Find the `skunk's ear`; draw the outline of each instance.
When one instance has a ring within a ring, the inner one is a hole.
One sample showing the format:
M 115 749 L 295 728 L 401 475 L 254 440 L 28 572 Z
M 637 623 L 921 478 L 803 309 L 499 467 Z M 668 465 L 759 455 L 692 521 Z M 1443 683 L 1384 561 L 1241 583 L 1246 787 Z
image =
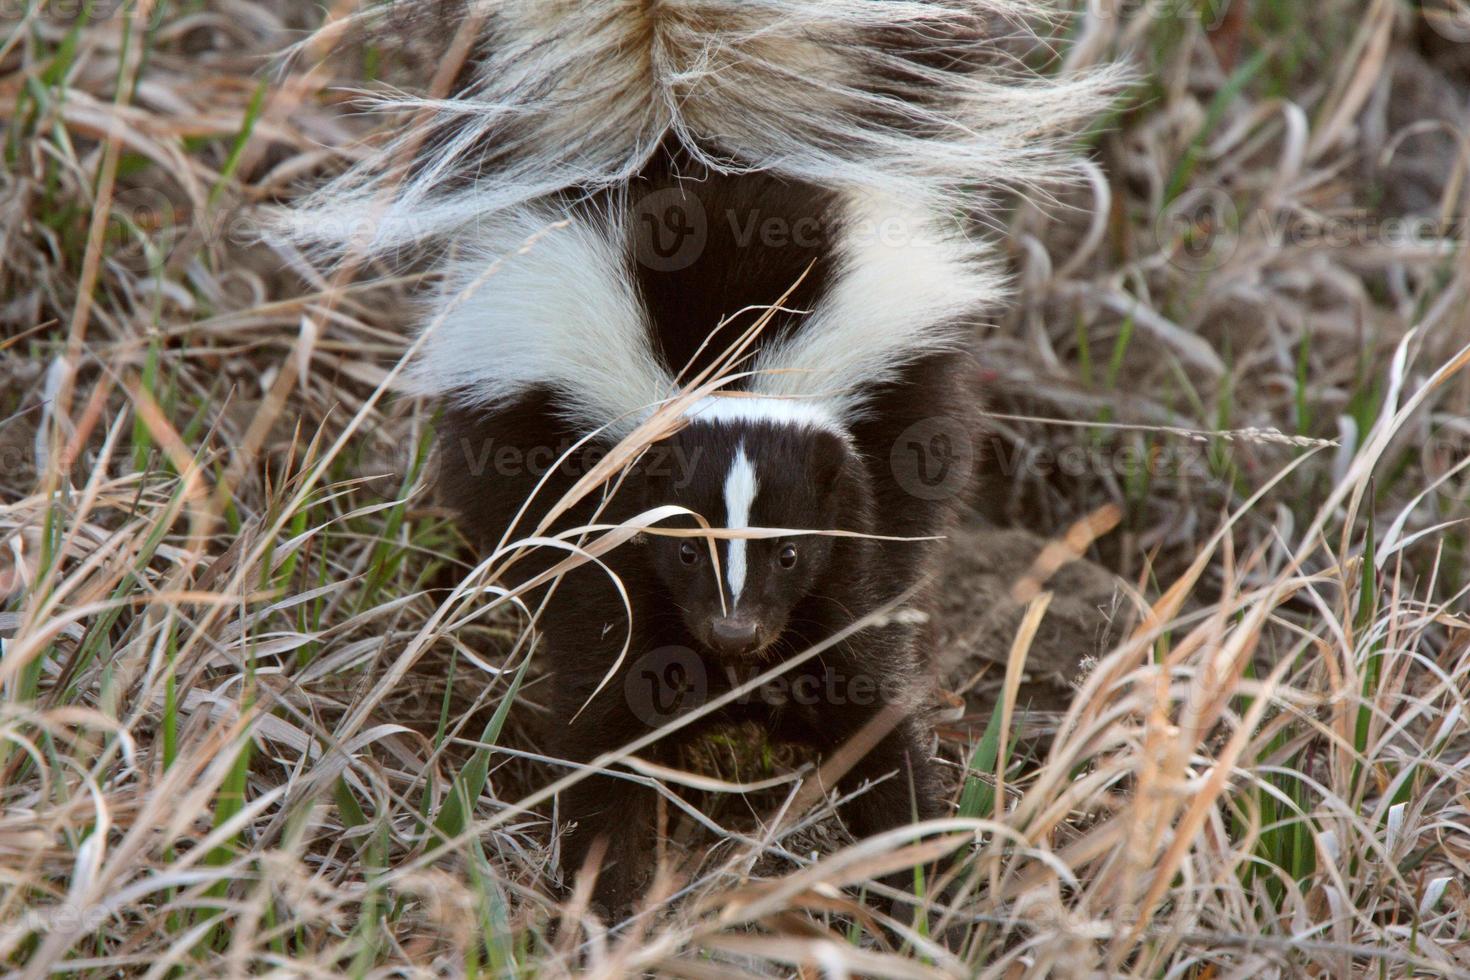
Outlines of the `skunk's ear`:
M 812 451 L 808 459 L 808 471 L 811 482 L 821 499 L 828 499 L 839 490 L 843 473 L 851 457 L 851 449 L 840 437 L 827 433 L 820 433 L 814 441 Z
M 700 457 L 701 451 L 697 445 L 692 449 L 676 438 L 651 443 L 624 477 L 631 486 L 645 510 L 671 503 L 680 497 L 693 475 L 692 467 L 684 466 L 685 459 Z
M 660 479 L 659 470 L 650 461 L 646 455 L 625 474 L 624 479 L 643 510 L 668 502 L 663 498 L 668 496 L 668 481 Z

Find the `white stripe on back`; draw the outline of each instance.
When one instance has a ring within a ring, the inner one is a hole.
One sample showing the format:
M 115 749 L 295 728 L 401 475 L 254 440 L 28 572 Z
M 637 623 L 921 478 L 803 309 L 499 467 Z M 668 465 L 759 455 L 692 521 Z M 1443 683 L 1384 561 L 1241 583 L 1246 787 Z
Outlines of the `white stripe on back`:
M 741 441 L 723 487 L 727 514 L 726 525 L 727 529 L 744 529 L 749 527 L 750 513 L 758 488 L 755 469 Z M 745 581 L 747 569 L 747 541 L 742 538 L 731 538 L 728 543 L 728 556 L 726 574 L 730 590 L 732 612 L 738 603 Z

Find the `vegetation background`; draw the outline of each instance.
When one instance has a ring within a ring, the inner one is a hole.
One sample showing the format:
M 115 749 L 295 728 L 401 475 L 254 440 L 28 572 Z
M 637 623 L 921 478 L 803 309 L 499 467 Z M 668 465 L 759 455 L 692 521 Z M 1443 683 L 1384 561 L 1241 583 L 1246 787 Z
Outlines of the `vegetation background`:
M 0 946 L 0 969 L 18 976 L 631 974 L 1321 976 L 1470 976 L 1470 616 L 1465 599 L 1470 439 L 1470 276 L 1465 255 L 1470 13 L 1450 0 L 1097 0 L 1064 12 L 1028 58 L 1044 72 L 1124 58 L 1141 81 L 1083 143 L 1089 180 L 998 216 L 1017 300 L 979 335 L 995 418 L 989 522 L 1057 539 L 1014 582 L 1018 613 L 983 688 L 940 747 L 956 775 L 956 817 L 920 842 L 844 843 L 798 761 L 714 744 L 700 775 L 632 770 L 666 788 L 674 835 L 655 902 L 628 930 L 605 934 L 573 893 L 564 927 L 552 933 L 555 842 L 534 770 L 540 677 L 524 623 L 508 602 L 488 603 L 471 555 L 425 489 L 433 414 L 394 394 L 418 272 L 351 265 L 327 272 L 253 235 L 262 210 L 345 165 L 384 121 L 355 111 L 354 90 L 391 81 L 422 86 L 463 50 L 388 51 L 360 38 L 312 42 L 285 63 L 279 53 L 355 7 L 270 0 L 0 0 Z M 1045 637 L 1057 566 L 1079 554 L 1120 574 L 1134 625 L 1067 669 L 1067 698 L 1043 716 L 1022 696 L 1028 655 Z M 965 876 L 920 918 L 886 925 L 842 889 L 936 848 L 969 848 Z

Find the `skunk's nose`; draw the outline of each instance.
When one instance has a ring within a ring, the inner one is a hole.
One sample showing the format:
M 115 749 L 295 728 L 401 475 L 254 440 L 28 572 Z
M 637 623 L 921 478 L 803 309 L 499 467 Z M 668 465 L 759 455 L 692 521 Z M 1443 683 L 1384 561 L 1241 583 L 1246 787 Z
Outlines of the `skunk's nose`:
M 714 645 L 721 654 L 736 655 L 748 652 L 757 645 L 758 633 L 758 624 L 754 619 L 747 616 L 728 616 L 715 618 L 711 624 L 711 632 Z

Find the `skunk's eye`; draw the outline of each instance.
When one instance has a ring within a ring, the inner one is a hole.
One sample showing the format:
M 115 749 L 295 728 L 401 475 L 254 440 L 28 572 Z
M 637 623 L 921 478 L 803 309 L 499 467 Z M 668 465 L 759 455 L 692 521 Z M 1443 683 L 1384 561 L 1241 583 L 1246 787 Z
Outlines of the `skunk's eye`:
M 782 546 L 778 555 L 778 560 L 781 567 L 789 570 L 796 566 L 798 559 L 798 552 L 795 545 L 789 543 Z
M 697 546 L 691 541 L 685 540 L 680 547 L 680 559 L 683 564 L 687 566 L 692 566 L 698 562 L 700 555 Z

